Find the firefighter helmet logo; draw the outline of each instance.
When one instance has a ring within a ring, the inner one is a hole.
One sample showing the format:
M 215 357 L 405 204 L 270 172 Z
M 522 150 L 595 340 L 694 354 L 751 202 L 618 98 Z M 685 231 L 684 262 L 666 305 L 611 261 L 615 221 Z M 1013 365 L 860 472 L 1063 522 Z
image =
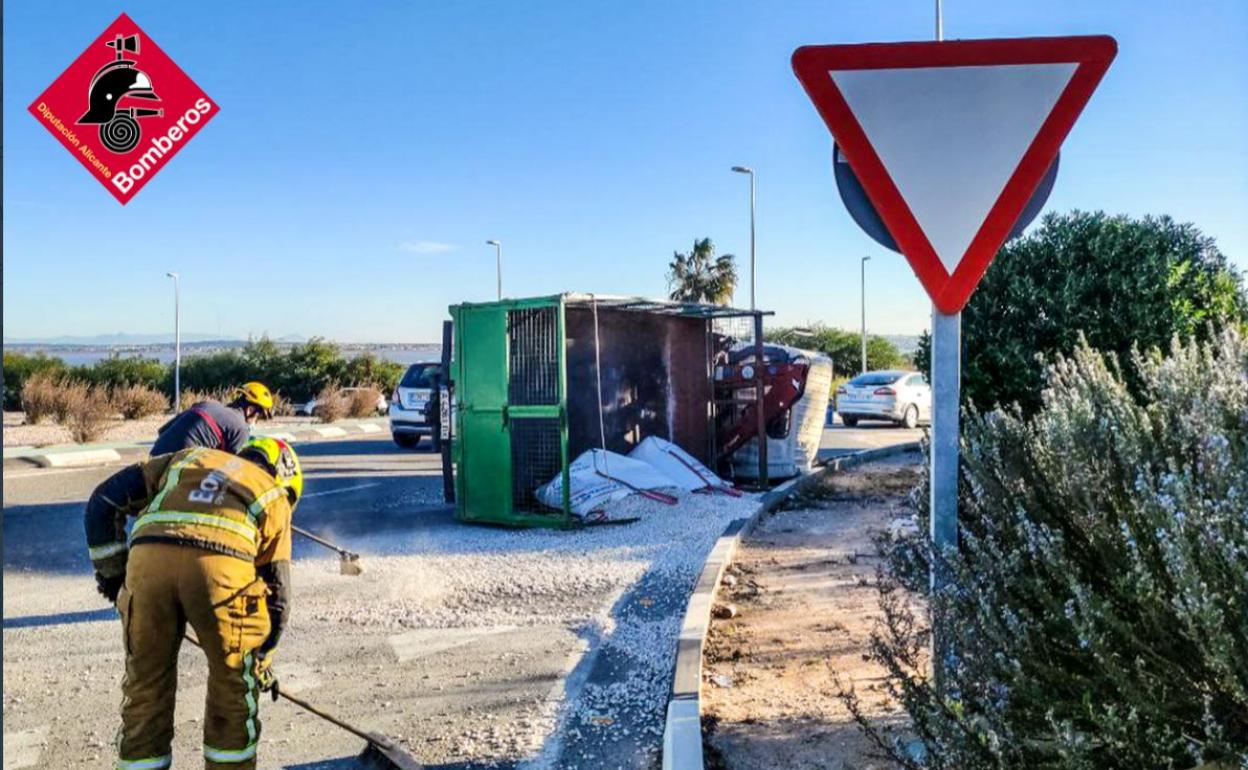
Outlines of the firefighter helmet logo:
M 93 77 L 88 90 L 89 109 L 77 122 L 81 124 L 97 124 L 100 139 L 108 149 L 118 154 L 127 153 L 136 147 L 142 135 L 138 119 L 162 116 L 163 109 L 138 107 L 131 101 L 158 102 L 150 77 L 137 67 L 137 60 L 124 58 L 127 53 L 140 54 L 139 35 L 118 36 L 104 44 L 115 50 L 116 59 L 103 66 Z
M 30 105 L 29 110 L 121 203 L 127 203 L 217 113 L 217 105 L 187 76 L 157 44 L 123 13 Z

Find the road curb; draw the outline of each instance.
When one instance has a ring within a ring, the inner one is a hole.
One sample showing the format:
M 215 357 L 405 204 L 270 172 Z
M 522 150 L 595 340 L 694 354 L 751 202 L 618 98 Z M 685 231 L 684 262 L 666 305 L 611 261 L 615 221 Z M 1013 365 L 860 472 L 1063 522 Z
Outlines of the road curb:
M 687 604 L 678 640 L 672 692 L 669 700 L 664 731 L 662 770 L 700 770 L 704 767 L 700 696 L 701 692 L 703 648 L 710 621 L 711 611 L 723 572 L 731 561 L 742 538 L 750 533 L 764 515 L 774 510 L 785 500 L 826 476 L 857 465 L 920 450 L 920 442 L 909 442 L 888 447 L 868 450 L 833 458 L 813 472 L 788 481 L 763 495 L 758 507 L 750 517 L 732 522 L 719 537 L 709 553 Z
M 49 468 L 67 468 L 88 467 L 98 465 L 105 465 L 120 462 L 122 458 L 119 452 L 114 449 L 83 449 L 85 450 L 70 451 L 32 455 L 27 458 L 40 467 Z
M 109 465 L 128 460 L 144 458 L 150 451 L 151 442 L 104 447 L 87 445 L 80 448 L 58 449 L 54 451 L 41 451 L 36 447 L 9 447 L 4 450 L 3 469 L 10 470 L 36 467 L 45 468 L 80 468 Z M 368 435 L 384 432 L 385 421 L 374 420 L 350 424 L 321 426 L 295 431 L 257 431 L 256 435 L 270 436 L 292 443 L 332 438 L 342 438 L 353 434 Z

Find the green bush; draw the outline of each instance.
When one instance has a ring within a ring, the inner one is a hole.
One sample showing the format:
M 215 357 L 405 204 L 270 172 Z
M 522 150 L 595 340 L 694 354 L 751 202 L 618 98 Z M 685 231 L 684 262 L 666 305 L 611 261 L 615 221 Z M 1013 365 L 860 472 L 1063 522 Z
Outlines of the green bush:
M 89 366 L 76 367 L 72 372 L 75 378 L 106 389 L 122 388 L 135 385 L 143 386 L 152 390 L 170 392 L 172 381 L 172 365 L 162 363 L 156 359 L 137 357 L 124 357 L 114 354 L 107 358 L 102 359 Z
M 832 358 L 836 375 L 854 376 L 861 373 L 861 333 L 842 330 L 818 324 L 809 329 L 779 328 L 768 330 L 763 334 L 766 341 L 811 350 L 817 350 Z M 868 335 L 867 344 L 867 364 L 869 370 L 878 370 L 907 368 L 911 363 L 895 345 L 883 337 Z
M 331 383 L 348 382 L 377 388 L 386 394 L 392 391 L 406 369 L 404 365 L 381 359 L 371 353 L 361 353 L 347 360 L 337 345 L 320 338 L 283 349 L 267 337 L 249 342 L 240 349 L 185 357 L 181 363 L 181 384 L 184 392 L 224 393 L 248 381 L 260 381 L 287 399 L 299 402 L 307 400 Z M 39 354 L 32 356 L 16 353 L 4 353 L 5 396 L 4 409 L 20 410 L 22 389 L 28 377 L 38 372 L 111 390 L 136 385 L 171 394 L 173 387 L 173 366 L 154 359 L 113 356 L 89 366 L 67 367 L 62 360 Z
M 1039 407 L 1045 362 L 1074 351 L 1081 335 L 1097 350 L 1126 355 L 1136 344 L 1142 348 L 1165 347 L 1174 336 L 1204 338 L 1209 330 L 1246 323 L 1248 308 L 1241 279 L 1212 240 L 1190 224 L 1179 224 L 1167 217 L 1137 219 L 1076 211 L 1065 215 L 1049 214 L 1034 232 L 1003 247 L 962 314 L 963 355 L 962 401 L 987 410 L 999 404 L 1019 403 L 1028 414 Z M 924 335 L 915 358 L 921 370 L 930 371 L 930 338 Z
M 34 375 L 41 373 L 49 376 L 54 380 L 59 380 L 67 374 L 69 369 L 62 359 L 48 356 L 41 352 L 32 355 L 5 351 L 3 355 L 3 376 L 4 384 L 3 409 L 7 411 L 17 411 L 22 409 L 22 393 L 28 379 Z
M 944 554 L 951 585 L 930 597 L 930 623 L 947 630 L 954 647 L 943 695 L 936 693 L 926 669 L 923 628 L 890 584 L 885 591 L 886 625 L 874 641 L 874 654 L 890 671 L 887 685 L 903 704 L 927 757 L 917 762 L 874 733 L 908 768 L 1030 768 L 1060 770 L 1183 768 L 1218 760 L 1248 764 L 1248 340 L 1229 328 L 1204 343 L 1173 344 L 1169 354 L 1132 354 L 1127 368 L 1083 345 L 1049 368 L 1039 410 L 1029 419 L 1016 409 L 971 416 L 964 432 L 959 552 Z M 911 577 L 916 588 L 936 555 L 917 537 L 892 552 L 893 569 Z M 926 531 L 926 495 L 919 493 L 920 531 Z

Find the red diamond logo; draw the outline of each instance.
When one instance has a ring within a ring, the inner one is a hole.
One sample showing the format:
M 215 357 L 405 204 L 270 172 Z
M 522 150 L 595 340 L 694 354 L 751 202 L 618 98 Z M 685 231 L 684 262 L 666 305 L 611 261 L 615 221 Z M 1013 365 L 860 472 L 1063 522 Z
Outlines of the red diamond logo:
M 30 105 L 29 111 L 76 157 L 90 173 L 124 205 L 219 111 L 217 106 L 124 12 Z

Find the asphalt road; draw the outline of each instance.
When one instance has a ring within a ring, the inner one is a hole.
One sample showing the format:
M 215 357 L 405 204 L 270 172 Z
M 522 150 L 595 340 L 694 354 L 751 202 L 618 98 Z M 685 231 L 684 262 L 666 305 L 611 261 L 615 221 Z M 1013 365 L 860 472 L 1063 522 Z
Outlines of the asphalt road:
M 363 553 L 364 577 L 339 576 L 336 555 L 310 541 L 295 538 L 295 615 L 282 648 L 279 669 L 286 688 L 397 739 L 432 768 L 521 767 L 645 767 L 658 749 L 653 715 L 641 714 L 644 731 L 628 720 L 581 708 L 580 722 L 559 719 L 559 706 L 582 690 L 607 694 L 636 678 L 637 661 L 607 645 L 592 657 L 597 616 L 622 627 L 645 628 L 678 621 L 686 593 L 637 556 L 666 552 L 661 543 L 649 546 L 639 525 L 591 533 L 532 533 L 458 525 L 441 499 L 440 458 L 428 452 L 400 450 L 385 435 L 298 445 L 308 482 L 295 522 Z M 82 505 L 95 485 L 119 467 L 4 472 L 4 768 L 105 765 L 116 726 L 122 657 L 114 611 L 96 596 L 82 533 Z M 283 704 L 266 704 L 260 768 L 346 770 L 361 742 Z M 180 667 L 176 755 L 196 753 L 204 675 L 202 658 L 184 650 Z M 922 433 L 866 424 L 851 430 L 838 425 L 824 432 L 822 457 L 912 440 Z
M 385 504 L 397 496 L 421 495 L 431 509 L 439 507 L 441 496 L 440 457 L 426 451 L 400 451 L 385 435 L 348 440 L 307 443 L 297 447 L 306 475 L 305 494 L 297 509 L 295 524 L 314 532 L 328 528 L 348 539 L 350 535 L 407 525 L 414 514 L 410 510 L 399 514 Z M 95 486 L 122 466 L 73 470 L 39 469 L 4 472 L 4 570 L 29 570 L 90 574 L 82 526 L 83 505 Z M 298 536 L 295 540 L 295 558 L 323 552 L 324 548 Z

